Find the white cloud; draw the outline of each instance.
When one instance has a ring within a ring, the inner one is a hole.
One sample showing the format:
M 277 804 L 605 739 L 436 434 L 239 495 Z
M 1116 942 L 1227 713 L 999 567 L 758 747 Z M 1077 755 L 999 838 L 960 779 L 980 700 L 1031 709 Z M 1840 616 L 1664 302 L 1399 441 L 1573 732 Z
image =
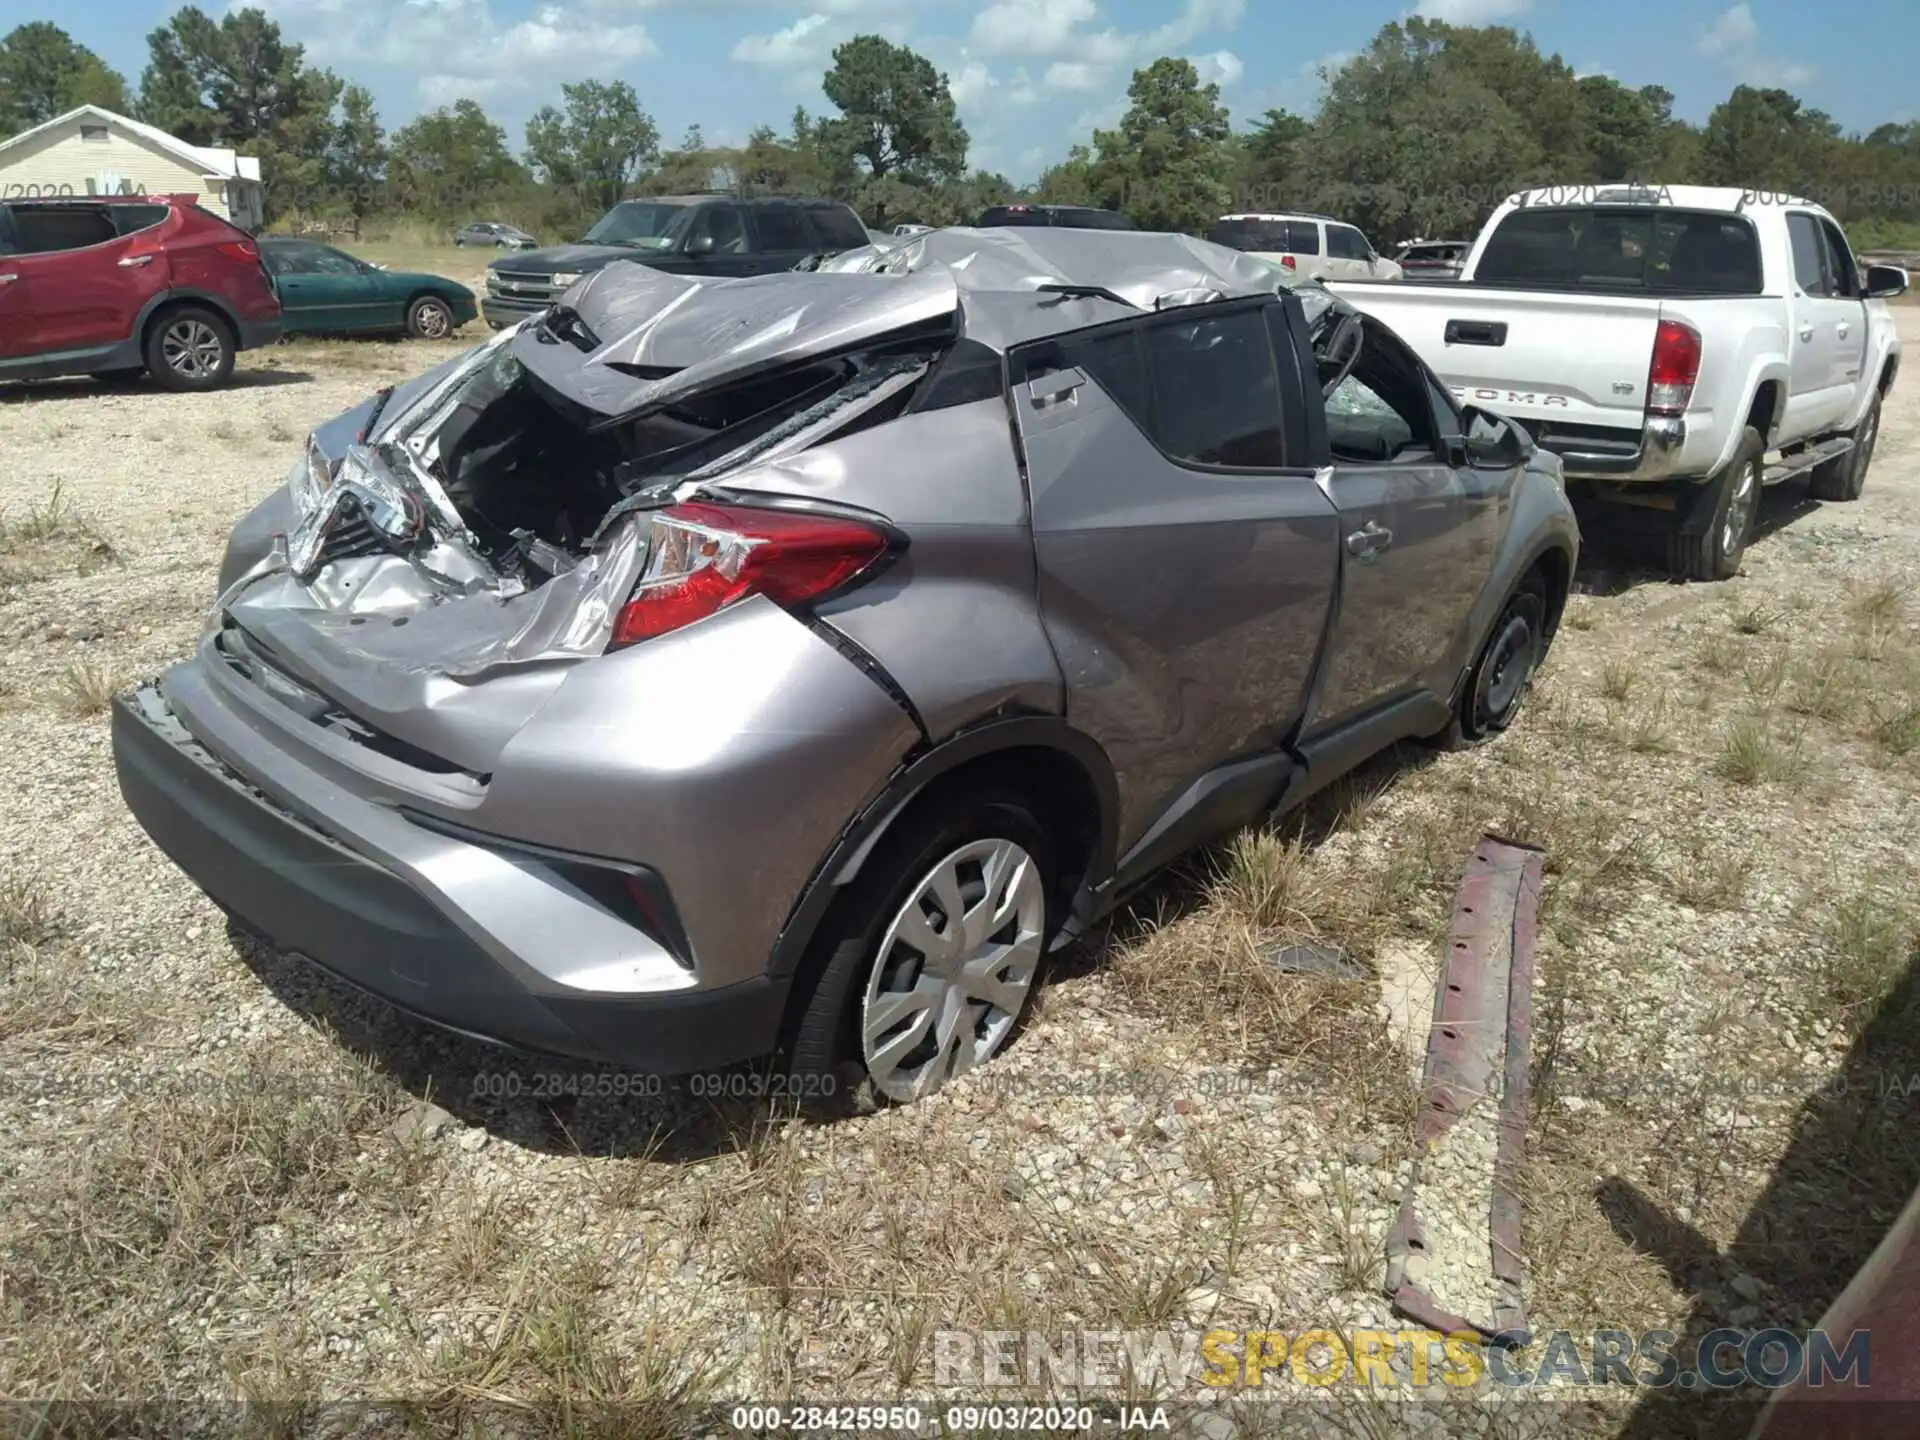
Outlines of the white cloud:
M 1244 75 L 1245 65 L 1233 51 L 1222 49 L 1209 54 L 1193 57 L 1192 61 L 1203 84 L 1211 83 L 1220 85 L 1223 89 L 1236 85 Z
M 958 108 L 964 113 L 987 99 L 989 95 L 1000 87 L 1000 83 L 985 63 L 975 60 L 966 60 L 959 68 L 949 74 L 950 91 Z
M 1795 87 L 1813 80 L 1814 72 L 1809 66 L 1763 53 L 1759 26 L 1745 0 L 1722 12 L 1700 32 L 1695 47 L 1699 54 L 1718 60 L 1738 81 L 1762 87 Z
M 988 55 L 1004 54 L 1051 55 L 1065 48 L 1079 26 L 1093 19 L 1097 12 L 1096 0 L 1002 0 L 983 9 L 975 16 L 969 38 L 969 49 Z
M 564 81 L 617 78 L 634 62 L 660 53 L 647 28 L 561 3 L 544 4 L 530 18 L 502 25 L 487 0 L 411 0 L 396 6 L 377 0 L 265 0 L 270 15 L 320 63 L 383 66 L 411 74 L 419 100 L 430 108 L 462 98 L 485 99 L 551 90 Z
M 1096 0 L 997 0 L 976 14 L 968 41 L 968 50 L 987 55 L 1014 55 L 1050 61 L 1043 82 L 1050 91 L 1084 93 L 1117 84 L 1121 67 L 1140 64 L 1158 56 L 1179 52 L 1205 35 L 1235 28 L 1245 13 L 1245 0 L 1184 0 L 1174 19 L 1152 30 L 1130 33 L 1110 27 L 1092 28 L 1099 15 Z M 1234 79 L 1244 68 L 1235 56 L 1220 71 L 1234 70 Z M 1208 59 L 1231 53 L 1221 50 Z
M 1051 91 L 1088 92 L 1098 89 L 1110 76 L 1109 68 L 1078 61 L 1056 61 L 1049 65 L 1044 77 L 1044 83 Z
M 744 36 L 732 48 L 729 58 L 742 63 L 771 66 L 786 66 L 810 62 L 823 57 L 825 50 L 817 36 L 829 23 L 829 17 L 820 13 L 810 13 L 773 34 Z
M 1421 17 L 1464 26 L 1484 25 L 1524 13 L 1530 8 L 1530 0 L 1419 0 L 1414 13 Z

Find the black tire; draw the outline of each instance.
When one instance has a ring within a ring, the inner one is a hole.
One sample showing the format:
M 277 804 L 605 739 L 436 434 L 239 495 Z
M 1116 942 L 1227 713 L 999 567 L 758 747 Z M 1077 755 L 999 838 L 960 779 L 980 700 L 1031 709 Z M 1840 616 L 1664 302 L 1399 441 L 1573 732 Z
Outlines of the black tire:
M 1860 498 L 1877 441 L 1880 423 L 1881 399 L 1877 394 L 1859 424 L 1852 433 L 1854 448 L 1833 460 L 1814 468 L 1809 484 L 1809 493 L 1816 499 L 1835 502 L 1851 502 Z
M 225 319 L 212 311 L 193 305 L 164 312 L 151 323 L 143 346 L 148 371 L 159 388 L 174 392 L 202 392 L 220 387 L 232 376 L 236 353 L 235 339 Z
M 426 339 L 445 339 L 452 335 L 455 325 L 451 308 L 447 301 L 437 296 L 419 296 L 409 304 L 406 321 L 407 334 L 413 338 Z
M 1705 483 L 1709 490 L 1682 517 L 1668 539 L 1668 567 L 1675 577 L 1705 582 L 1725 581 L 1737 574 L 1752 533 L 1761 498 L 1764 463 L 1764 442 L 1756 430 L 1747 426 L 1735 455 L 1720 473 Z
M 969 845 L 988 840 L 1010 841 L 1025 851 L 1036 868 L 1044 901 L 1040 945 L 1021 1004 L 987 1061 L 1016 1040 L 1045 975 L 1046 950 L 1058 925 L 1057 848 L 1025 799 L 1005 790 L 971 794 L 958 788 L 944 791 L 903 819 L 825 919 L 795 983 L 805 992 L 783 1046 L 794 1092 L 816 1114 L 838 1114 L 919 1098 L 886 1093 L 876 1081 L 863 1054 L 861 1023 L 870 985 L 882 960 L 894 960 L 894 972 L 913 964 L 911 946 L 903 963 L 897 941 L 887 957 L 878 953 L 898 915 L 941 862 Z M 977 1026 L 987 1012 L 971 1013 L 971 1023 Z
M 1478 744 L 1506 730 L 1518 716 L 1533 678 L 1545 658 L 1549 644 L 1547 629 L 1549 598 L 1546 582 L 1539 570 L 1530 571 L 1504 603 L 1487 638 L 1466 675 L 1455 709 L 1447 727 L 1436 738 L 1443 749 L 1458 749 Z

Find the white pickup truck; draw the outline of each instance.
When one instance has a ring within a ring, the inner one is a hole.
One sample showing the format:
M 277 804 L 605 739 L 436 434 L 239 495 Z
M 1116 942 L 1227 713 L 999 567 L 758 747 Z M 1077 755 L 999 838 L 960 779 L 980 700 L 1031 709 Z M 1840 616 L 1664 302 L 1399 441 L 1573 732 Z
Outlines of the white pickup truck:
M 1737 573 L 1763 487 L 1810 470 L 1813 495 L 1832 501 L 1858 498 L 1872 456 L 1882 401 L 1894 380 L 1902 348 L 1885 301 L 1908 288 L 1904 269 L 1858 265 L 1837 222 L 1823 208 L 1795 198 L 1729 188 L 1616 186 L 1536 190 L 1514 195 L 1497 209 L 1474 243 L 1457 281 L 1409 285 L 1330 280 L 1326 287 L 1400 334 L 1463 400 L 1519 422 L 1538 444 L 1559 454 L 1569 481 L 1594 496 L 1671 511 L 1669 563 L 1678 575 L 1714 581 Z

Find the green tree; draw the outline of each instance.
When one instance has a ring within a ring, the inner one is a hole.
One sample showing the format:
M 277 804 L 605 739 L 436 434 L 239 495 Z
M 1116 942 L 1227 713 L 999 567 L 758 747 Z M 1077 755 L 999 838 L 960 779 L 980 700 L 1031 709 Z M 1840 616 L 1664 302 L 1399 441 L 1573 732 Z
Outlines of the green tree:
M 659 156 L 659 138 L 656 124 L 641 107 L 633 88 L 624 81 L 604 82 L 590 80 L 562 86 L 563 109 L 545 106 L 527 122 L 526 154 L 531 166 L 552 184 L 575 191 L 604 210 L 617 203 Z
M 1592 75 L 1577 82 L 1589 129 L 1589 147 L 1592 157 L 1591 180 L 1604 182 L 1628 180 L 1662 181 L 1668 179 L 1653 172 L 1662 150 L 1662 116 L 1644 93 L 1626 87 L 1612 77 Z
M 383 206 L 383 189 L 389 157 L 384 132 L 379 122 L 371 93 L 360 85 L 349 85 L 342 91 L 337 122 L 332 127 L 325 154 L 326 183 L 334 206 L 345 210 L 357 223 Z
M 660 154 L 657 166 L 645 180 L 644 193 L 664 195 L 700 192 L 714 187 L 722 178 L 731 176 L 735 168 L 734 156 L 729 151 L 708 146 L 700 124 L 690 125 L 678 147 Z
M 303 46 L 283 40 L 279 27 L 262 10 L 250 8 L 226 13 L 218 23 L 191 5 L 175 13 L 166 25 L 149 34 L 150 63 L 142 78 L 139 117 L 193 144 L 221 146 L 252 152 L 261 160 L 269 216 L 318 200 L 326 182 L 326 154 L 333 140 L 331 116 L 344 88 L 336 75 L 306 66 Z
M 1228 111 L 1220 104 L 1218 84 L 1202 84 L 1191 60 L 1163 57 L 1134 72 L 1128 93 L 1131 104 L 1116 130 L 1094 134 L 1093 187 L 1109 206 L 1123 210 L 1142 228 L 1204 232 L 1231 203 L 1232 157 L 1227 145 L 1230 133 Z
M 1075 144 L 1065 159 L 1045 169 L 1032 188 L 1035 203 L 1063 205 L 1095 205 L 1101 203 L 1094 182 L 1095 158 L 1089 146 Z
M 1711 113 L 1701 138 L 1702 175 L 1708 183 L 1779 190 L 1818 191 L 1828 181 L 1841 137 L 1839 126 L 1824 112 L 1804 108 L 1798 98 L 1781 89 L 1740 85 Z
M 36 21 L 18 26 L 0 40 L 0 138 L 45 122 L 82 105 L 94 104 L 120 113 L 129 109 L 125 81 L 90 50 L 74 42 L 61 28 L 48 22 Z
M 1311 120 L 1283 109 L 1269 109 L 1238 140 L 1237 167 L 1239 197 L 1232 202 L 1234 207 L 1254 210 L 1282 208 L 1294 203 L 1288 196 L 1298 183 L 1302 150 L 1312 133 Z
M 859 35 L 835 48 L 822 88 L 840 115 L 809 124 L 803 110 L 795 115 L 794 140 L 815 150 L 822 178 L 832 192 L 850 195 L 868 216 L 890 224 L 919 201 L 906 187 L 930 187 L 959 181 L 965 174 L 969 137 L 958 116 L 947 77 L 917 52 L 876 35 Z
M 506 190 L 525 181 L 525 172 L 508 151 L 504 129 L 492 121 L 475 101 L 463 99 L 417 118 L 393 133 L 388 171 L 389 191 L 402 206 L 445 219 L 490 202 Z
M 1467 66 L 1450 65 L 1445 54 L 1451 28 L 1418 20 L 1384 26 L 1365 50 L 1331 75 L 1310 143 L 1302 148 L 1300 176 L 1306 203 L 1359 224 L 1378 244 L 1391 245 L 1414 234 L 1471 234 L 1496 202 L 1517 185 L 1555 177 L 1545 169 L 1540 143 L 1512 108 Z

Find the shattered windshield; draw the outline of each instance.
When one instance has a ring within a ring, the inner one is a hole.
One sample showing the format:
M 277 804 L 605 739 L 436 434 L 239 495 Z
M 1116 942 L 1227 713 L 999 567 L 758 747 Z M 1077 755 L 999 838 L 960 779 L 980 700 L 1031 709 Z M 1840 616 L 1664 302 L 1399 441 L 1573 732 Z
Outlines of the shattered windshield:
M 660 250 L 670 249 L 685 228 L 692 211 L 690 207 L 652 202 L 622 202 L 609 211 L 585 235 L 581 243 L 631 246 L 637 248 Z

